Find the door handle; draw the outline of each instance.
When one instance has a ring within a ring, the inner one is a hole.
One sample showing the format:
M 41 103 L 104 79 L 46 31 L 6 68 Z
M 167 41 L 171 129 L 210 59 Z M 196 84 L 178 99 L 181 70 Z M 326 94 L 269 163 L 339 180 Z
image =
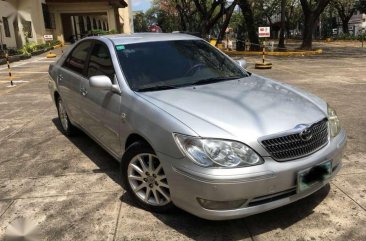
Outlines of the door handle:
M 84 96 L 88 95 L 87 94 L 87 90 L 85 88 L 81 87 L 80 89 L 80 93 Z

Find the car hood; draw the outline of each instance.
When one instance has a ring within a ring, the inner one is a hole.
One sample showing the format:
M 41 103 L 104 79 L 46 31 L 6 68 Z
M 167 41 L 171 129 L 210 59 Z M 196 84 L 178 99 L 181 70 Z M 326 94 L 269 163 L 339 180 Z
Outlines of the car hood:
M 310 124 L 320 120 L 326 117 L 326 111 L 327 107 L 324 101 L 317 97 L 288 85 L 255 75 L 241 79 L 197 86 L 168 90 L 148 92 L 142 92 L 136 93 L 151 103 L 157 106 L 188 126 L 200 136 L 207 137 L 230 139 L 235 139 L 248 144 L 254 142 L 258 143 L 258 138 L 292 129 L 299 124 Z

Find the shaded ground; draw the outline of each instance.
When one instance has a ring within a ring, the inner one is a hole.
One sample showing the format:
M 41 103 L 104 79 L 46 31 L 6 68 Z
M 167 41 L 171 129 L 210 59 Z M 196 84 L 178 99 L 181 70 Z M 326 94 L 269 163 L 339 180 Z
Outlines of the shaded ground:
M 248 57 L 251 71 L 289 83 L 318 95 L 325 99 L 336 108 L 343 125 L 347 131 L 349 140 L 344 161 L 344 166 L 340 173 L 332 183 L 308 198 L 284 207 L 268 212 L 243 219 L 221 222 L 204 221 L 182 211 L 167 215 L 158 215 L 147 212 L 135 207 L 118 183 L 118 165 L 111 157 L 84 134 L 68 139 L 60 133 L 55 108 L 51 102 L 47 87 L 47 67 L 51 60 L 39 57 L 23 62 L 13 63 L 15 79 L 30 82 L 18 84 L 16 88 L 5 88 L 9 84 L 4 66 L 0 66 L 0 241 L 4 238 L 5 231 L 10 223 L 19 216 L 23 216 L 37 223 L 44 240 L 300 240 L 366 240 L 366 186 L 365 182 L 366 174 L 366 51 L 350 46 L 346 48 L 326 45 L 327 51 L 326 55 L 307 57 L 272 57 L 273 69 L 265 71 L 252 70 L 252 67 L 259 57 Z

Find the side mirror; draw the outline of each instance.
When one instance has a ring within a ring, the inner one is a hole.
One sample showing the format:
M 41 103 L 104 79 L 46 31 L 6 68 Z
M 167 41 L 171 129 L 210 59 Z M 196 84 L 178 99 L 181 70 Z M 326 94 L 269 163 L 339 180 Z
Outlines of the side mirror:
M 246 69 L 248 65 L 247 63 L 248 62 L 242 59 L 240 60 L 238 60 L 236 61 L 238 65 L 244 69 Z
M 103 75 L 99 75 L 97 76 L 93 76 L 89 78 L 89 84 L 91 88 L 95 88 L 104 90 L 108 90 L 118 94 L 122 94 L 118 85 L 113 85 L 111 79 L 107 76 Z

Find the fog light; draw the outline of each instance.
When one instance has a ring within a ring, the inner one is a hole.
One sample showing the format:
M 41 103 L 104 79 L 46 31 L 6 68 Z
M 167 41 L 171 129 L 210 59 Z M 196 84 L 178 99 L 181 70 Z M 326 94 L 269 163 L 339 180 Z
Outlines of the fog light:
M 217 201 L 207 200 L 199 198 L 197 198 L 197 200 L 202 207 L 206 209 L 213 210 L 231 210 L 239 208 L 245 204 L 247 200 L 247 199 L 238 200 L 230 201 Z

